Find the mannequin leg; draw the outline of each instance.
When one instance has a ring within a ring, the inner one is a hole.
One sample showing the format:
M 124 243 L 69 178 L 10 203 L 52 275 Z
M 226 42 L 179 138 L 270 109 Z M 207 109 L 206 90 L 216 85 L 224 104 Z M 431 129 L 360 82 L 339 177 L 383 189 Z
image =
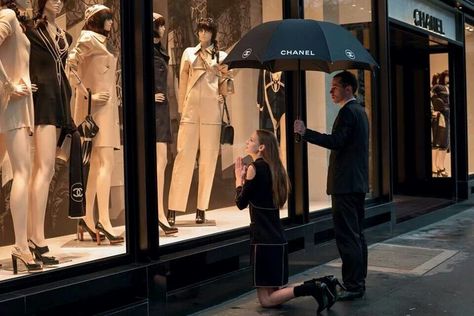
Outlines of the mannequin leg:
M 167 143 L 157 142 L 156 145 L 157 167 L 157 187 L 158 207 L 158 211 L 159 221 L 167 226 L 170 226 L 166 217 L 164 210 L 163 197 L 164 187 L 165 171 L 167 163 Z
M 185 212 L 194 169 L 199 141 L 199 124 L 185 123 L 186 124 L 181 124 L 178 132 L 177 149 L 177 154 L 174 163 L 170 188 L 168 209 L 176 211 Z
M 200 211 L 204 211 L 208 209 L 209 203 L 216 167 L 220 144 L 220 132 L 221 126 L 214 124 L 200 124 L 200 132 L 201 136 L 199 142 L 200 146 L 199 169 L 199 175 L 198 198 L 197 207 Z
M 110 221 L 109 210 L 109 201 L 110 195 L 111 181 L 114 164 L 114 149 L 111 147 L 98 147 L 96 153 L 98 156 L 99 164 L 97 180 L 97 197 L 99 216 L 99 221 L 108 232 L 113 232 L 112 226 Z
M 28 230 L 30 239 L 37 245 L 41 247 L 46 245 L 44 230 L 45 216 L 48 198 L 50 183 L 54 175 L 55 160 L 56 154 L 56 140 L 57 136 L 56 127 L 52 125 L 40 125 L 35 128 L 34 138 L 35 148 L 32 176 L 30 191 L 30 204 Z
M 433 175 L 437 175 L 438 165 L 437 167 L 438 154 L 438 150 L 436 149 L 432 149 L 432 171 Z
M 3 134 L 0 134 L 0 169 L 2 168 L 4 159 L 6 155 L 6 148 L 4 136 Z
M 99 167 L 100 164 L 97 152 L 98 148 L 94 147 L 92 149 L 90 160 L 89 170 L 86 187 L 86 214 L 83 218 L 86 224 L 90 229 L 94 229 L 95 227 L 94 208 L 97 191 L 97 183 Z
M 447 173 L 445 169 L 445 159 L 447 152 L 448 151 L 444 149 L 440 149 L 439 151 L 438 149 L 438 160 L 437 167 L 438 165 L 438 170 L 441 170 L 440 174 L 442 175 L 440 176 L 446 177 L 447 175 Z
M 21 128 L 6 132 L 5 137 L 6 147 L 11 160 L 13 172 L 13 181 L 10 196 L 10 207 L 13 220 L 15 239 L 15 246 L 19 248 L 23 252 L 29 252 L 27 240 L 27 224 L 29 200 L 28 195 L 28 187 L 30 176 L 30 169 L 31 165 L 30 156 L 30 144 L 29 133 L 26 128 Z

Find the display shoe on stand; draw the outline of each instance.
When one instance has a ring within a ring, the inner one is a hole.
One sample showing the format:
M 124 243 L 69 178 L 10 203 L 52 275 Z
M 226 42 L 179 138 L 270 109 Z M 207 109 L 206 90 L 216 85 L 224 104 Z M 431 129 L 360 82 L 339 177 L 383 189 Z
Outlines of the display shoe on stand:
M 95 243 L 97 240 L 96 232 L 88 227 L 84 220 L 83 219 L 79 219 L 77 227 L 77 239 L 80 241 L 84 241 L 83 235 L 85 230 L 87 232 L 88 232 L 91 238 Z M 105 236 L 102 234 L 100 234 L 100 240 L 105 240 Z
M 175 227 L 171 227 L 165 224 L 160 221 L 159 222 L 159 227 L 164 231 L 165 235 L 170 235 L 178 233 L 178 229 Z
M 59 260 L 58 260 L 53 256 L 46 256 L 45 254 L 49 252 L 49 247 L 47 246 L 40 247 L 30 239 L 29 241 L 28 239 L 28 245 L 31 252 L 37 260 L 42 262 L 44 266 L 45 265 L 55 265 L 59 264 Z
M 205 221 L 205 211 L 204 211 L 197 209 L 196 212 L 196 218 L 195 220 L 196 224 L 203 224 Z
M 96 232 L 97 244 L 100 245 L 100 233 L 103 233 L 108 240 L 109 240 L 110 244 L 114 244 L 123 242 L 124 240 L 125 239 L 121 236 L 116 236 L 106 231 L 102 224 L 99 222 L 97 222 L 96 227 Z
M 43 269 L 41 264 L 34 261 L 32 254 L 28 251 L 23 253 L 19 247 L 13 247 L 11 257 L 12 255 L 12 259 L 13 273 L 16 274 L 18 273 L 18 265 L 17 261 L 19 260 L 24 264 L 28 271 L 29 272 L 38 272 L 43 270 L 41 269 Z
M 440 177 L 447 177 L 449 176 L 445 168 L 441 169 L 438 169 L 437 172 L 437 176 Z
M 168 210 L 167 218 L 169 225 L 173 226 L 175 225 L 176 217 L 176 211 L 172 210 Z

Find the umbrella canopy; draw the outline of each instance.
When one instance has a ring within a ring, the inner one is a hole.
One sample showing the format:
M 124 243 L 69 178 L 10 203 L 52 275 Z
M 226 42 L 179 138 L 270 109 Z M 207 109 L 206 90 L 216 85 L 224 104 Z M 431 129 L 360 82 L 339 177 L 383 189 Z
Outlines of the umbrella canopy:
M 250 30 L 235 46 L 223 62 L 231 68 L 261 68 L 273 71 L 310 70 L 323 71 L 328 73 L 344 69 L 365 69 L 372 70 L 378 66 L 374 59 L 362 45 L 351 33 L 341 26 L 333 23 L 306 19 L 283 19 L 285 20 L 266 22 Z

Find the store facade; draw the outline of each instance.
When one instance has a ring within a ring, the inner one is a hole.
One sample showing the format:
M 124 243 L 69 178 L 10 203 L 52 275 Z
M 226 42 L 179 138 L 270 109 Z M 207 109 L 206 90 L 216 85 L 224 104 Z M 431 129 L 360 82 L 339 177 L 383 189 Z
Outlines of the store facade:
M 233 161 L 244 154 L 245 143 L 254 129 L 266 129 L 276 134 L 280 144 L 280 153 L 292 183 L 292 191 L 287 204 L 280 213 L 289 241 L 290 259 L 297 258 L 299 263 L 292 268 L 292 274 L 318 263 L 317 245 L 333 237 L 329 198 L 325 193 L 328 151 L 293 141 L 292 124 L 295 113 L 291 105 L 296 103 L 296 76 L 300 76 L 303 110 L 301 114 L 309 127 L 329 133 L 338 109 L 331 101 L 328 91 L 333 74 L 310 72 L 298 74 L 242 69 L 224 74 L 232 78 L 233 90 L 223 94 L 215 84 L 223 75 L 211 70 L 205 86 L 198 81 L 183 80 L 192 71 L 207 71 L 205 67 L 218 68 L 210 49 L 208 63 L 196 64 L 192 54 L 200 43 L 198 32 L 200 23 L 215 29 L 217 54 L 223 57 L 250 28 L 268 21 L 302 17 L 327 21 L 342 25 L 353 33 L 378 61 L 380 69 L 373 73 L 361 70 L 354 71 L 359 83 L 358 99 L 366 108 L 370 125 L 369 181 L 370 191 L 366 198 L 368 227 L 390 221 L 393 215 L 383 204 L 394 202 L 396 196 L 431 197 L 451 201 L 467 199 L 473 192 L 474 167 L 474 100 L 470 89 L 474 43 L 474 3 L 427 0 L 382 1 L 368 0 L 339 1 L 319 0 L 200 1 L 196 0 L 135 2 L 115 1 L 69 1 L 57 15 L 57 24 L 72 36 L 70 51 L 81 43 L 81 31 L 90 16 L 86 11 L 93 3 L 110 7 L 113 22 L 106 49 L 114 57 L 97 69 L 104 76 L 113 65 L 118 67 L 109 81 L 116 96 L 114 104 L 120 138 L 118 144 L 93 147 L 90 164 L 99 163 L 87 174 L 97 187 L 96 192 L 85 192 L 86 221 L 81 222 L 69 212 L 69 162 L 57 159 L 46 205 L 45 241 L 57 263 L 45 266 L 36 274 L 23 269 L 13 274 L 10 252 L 16 236 L 11 212 L 12 163 L 2 163 L 2 196 L 0 312 L 68 311 L 86 312 L 93 300 L 103 306 L 94 313 L 116 310 L 180 313 L 205 307 L 252 288 L 249 262 L 248 213 L 235 208 Z M 220 106 L 219 93 L 224 96 L 235 132 L 233 144 L 221 144 L 212 129 L 214 122 L 206 122 L 213 108 L 205 108 L 200 114 L 205 123 L 191 129 L 184 106 L 192 102 L 183 97 L 183 93 L 197 96 L 195 102 Z M 108 219 L 114 228 L 105 228 L 105 237 L 95 235 L 95 225 Z M 447 105 L 438 108 L 435 92 L 442 88 Z M 107 158 L 113 159 L 106 178 L 100 166 L 107 166 Z M 80 95 L 78 83 L 71 82 L 75 95 Z M 166 30 L 158 36 L 163 21 Z

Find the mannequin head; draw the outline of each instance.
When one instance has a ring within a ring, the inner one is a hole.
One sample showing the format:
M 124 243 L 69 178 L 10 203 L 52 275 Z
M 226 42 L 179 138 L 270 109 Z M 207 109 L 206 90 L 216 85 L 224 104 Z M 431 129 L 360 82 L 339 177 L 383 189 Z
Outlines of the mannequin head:
M 161 39 L 163 38 L 166 29 L 165 26 L 165 22 L 166 22 L 163 16 L 157 13 L 153 13 L 153 28 L 154 38 Z
M 48 16 L 53 17 L 57 16 L 61 11 L 63 7 L 63 1 L 59 0 L 37 0 L 36 11 L 34 19 L 36 23 L 36 27 L 41 26 L 46 26 L 48 22 Z
M 212 18 L 201 18 L 198 22 L 197 29 L 199 40 L 202 43 L 206 42 L 210 44 L 216 44 L 217 28 L 217 26 Z
M 112 24 L 113 22 L 112 17 L 112 13 L 110 9 L 104 6 L 100 5 L 95 5 L 88 8 L 85 15 L 86 20 L 85 24 L 83 28 L 85 30 L 89 30 L 103 35 L 108 36 L 111 30 Z

